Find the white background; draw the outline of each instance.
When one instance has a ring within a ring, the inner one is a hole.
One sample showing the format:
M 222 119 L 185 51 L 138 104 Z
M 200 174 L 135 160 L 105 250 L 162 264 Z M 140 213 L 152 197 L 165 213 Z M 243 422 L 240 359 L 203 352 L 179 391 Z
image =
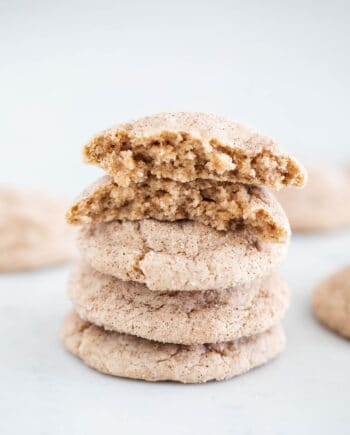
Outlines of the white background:
M 40 188 L 72 197 L 100 174 L 98 169 L 81 164 L 80 151 L 85 141 L 97 131 L 130 118 L 165 110 L 208 111 L 230 116 L 275 137 L 289 151 L 305 161 L 346 161 L 350 155 L 349 135 L 350 67 L 349 59 L 350 5 L 347 1 L 119 1 L 0 1 L 0 181 Z M 273 363 L 232 381 L 196 386 L 145 383 L 109 378 L 86 368 L 62 349 L 58 339 L 59 324 L 69 305 L 65 296 L 66 268 L 4 276 L 0 280 L 0 434 L 9 434 L 181 433 L 308 434 L 348 433 L 350 425 L 348 406 L 350 395 L 350 344 L 325 330 L 312 319 L 309 308 L 309 296 L 316 281 L 349 260 L 350 233 L 339 232 L 331 235 L 299 237 L 294 240 L 284 270 L 294 295 L 286 321 L 288 344 L 286 352 Z

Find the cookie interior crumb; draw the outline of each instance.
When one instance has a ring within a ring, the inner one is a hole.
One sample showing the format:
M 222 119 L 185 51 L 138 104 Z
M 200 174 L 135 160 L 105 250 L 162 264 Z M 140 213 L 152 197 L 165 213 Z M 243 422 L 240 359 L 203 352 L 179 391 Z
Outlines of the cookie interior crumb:
M 133 221 L 150 218 L 164 221 L 172 221 L 190 219 L 212 227 L 218 230 L 239 230 L 245 227 L 265 241 L 285 242 L 289 236 L 289 226 L 286 216 L 274 197 L 263 188 L 234 183 L 220 182 L 212 180 L 197 180 L 185 183 L 161 179 L 152 176 L 145 182 L 137 184 L 133 183 L 126 187 L 118 186 L 111 177 L 106 176 L 93 185 L 75 202 L 66 215 L 68 222 L 74 224 L 82 224 L 104 222 L 115 220 L 128 220 Z

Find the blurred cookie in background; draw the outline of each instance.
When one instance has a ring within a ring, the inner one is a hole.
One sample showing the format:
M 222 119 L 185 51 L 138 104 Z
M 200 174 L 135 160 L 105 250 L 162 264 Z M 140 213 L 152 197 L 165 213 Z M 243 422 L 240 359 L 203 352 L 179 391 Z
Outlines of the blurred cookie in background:
M 327 231 L 347 226 L 350 226 L 350 170 L 343 168 L 338 169 L 325 167 L 308 167 L 308 181 L 305 188 L 301 189 L 294 189 L 286 188 L 285 190 L 275 193 L 285 211 L 289 219 L 292 230 L 296 232 L 310 232 Z
M 325 279 L 315 288 L 312 300 L 313 311 L 320 322 L 327 326 L 328 328 L 345 337 L 350 339 L 350 266 L 343 268 Z
M 38 192 L 7 186 L 0 186 L 0 272 L 9 272 L 34 269 L 68 261 L 74 257 L 75 253 L 74 241 L 76 232 L 65 223 L 64 216 L 66 205 L 65 201 L 50 196 L 42 192 Z

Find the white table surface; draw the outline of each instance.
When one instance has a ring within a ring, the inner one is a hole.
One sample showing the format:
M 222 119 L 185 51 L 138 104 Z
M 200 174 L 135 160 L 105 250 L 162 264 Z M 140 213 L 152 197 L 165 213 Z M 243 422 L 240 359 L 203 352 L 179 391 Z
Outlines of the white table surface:
M 0 181 L 34 187 L 74 197 L 102 172 L 81 163 L 80 149 L 90 135 L 117 122 L 164 110 L 208 111 L 229 116 L 254 126 L 277 139 L 292 154 L 313 161 L 343 161 L 349 158 L 350 63 L 348 54 L 350 45 L 349 2 L 345 0 L 319 1 L 161 0 L 76 0 L 46 1 L 1 0 L 0 5 Z M 111 378 L 95 372 L 64 351 L 58 339 L 60 323 L 69 306 L 65 293 L 66 267 L 0 277 L 0 435 L 115 434 L 279 434 L 344 434 L 350 432 L 350 343 L 324 329 L 314 321 L 310 312 L 310 294 L 316 281 L 349 261 L 350 233 L 339 232 L 330 235 L 298 237 L 293 241 L 284 271 L 293 292 L 292 304 L 285 321 L 288 339 L 286 352 L 274 362 L 228 382 L 185 386 L 167 383 L 155 384 Z
M 116 434 L 172 434 L 181 433 L 224 434 L 229 433 L 269 435 L 274 434 L 345 434 L 349 432 L 350 371 L 350 351 L 349 342 L 327 331 L 314 320 L 310 311 L 310 296 L 313 286 L 320 278 L 349 260 L 350 233 L 340 232 L 333 235 L 297 237 L 292 242 L 289 256 L 283 269 L 292 290 L 292 302 L 285 323 L 288 340 L 286 351 L 277 359 L 267 365 L 229 381 L 199 385 L 181 385 L 173 383 L 151 383 L 119 379 L 97 373 L 64 350 L 58 338 L 60 323 L 70 305 L 65 294 L 67 267 L 29 273 L 0 276 L 0 329 L 1 333 L 0 372 L 0 434 L 7 434 Z

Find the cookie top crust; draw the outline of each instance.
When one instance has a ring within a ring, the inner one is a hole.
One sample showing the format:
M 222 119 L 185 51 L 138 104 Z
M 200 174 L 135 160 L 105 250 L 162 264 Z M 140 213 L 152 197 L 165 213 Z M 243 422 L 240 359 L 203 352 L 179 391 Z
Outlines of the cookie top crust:
M 131 183 L 126 187 L 122 187 L 115 183 L 112 177 L 106 175 L 84 191 L 67 212 L 66 217 L 69 223 L 82 225 L 90 223 L 109 222 L 113 220 L 126 220 L 135 221 L 148 218 L 171 222 L 179 220 L 189 219 L 212 227 L 218 230 L 228 230 L 237 231 L 245 227 L 262 240 L 278 242 L 285 242 L 290 236 L 289 222 L 283 210 L 273 194 L 265 188 L 240 184 L 199 179 L 185 183 L 170 180 L 158 179 L 151 175 L 147 181 L 139 184 Z
M 270 276 L 236 288 L 219 291 L 214 290 L 187 292 L 153 292 L 144 285 L 131 281 L 122 281 L 110 276 L 99 273 L 82 261 L 71 274 L 68 286 L 68 294 L 79 316 L 105 329 L 135 335 L 146 339 L 169 343 L 179 343 L 188 345 L 228 341 L 261 333 L 280 322 L 289 304 L 289 290 L 280 275 L 276 272 Z
M 302 186 L 306 179 L 305 170 L 295 159 L 283 153 L 275 141 L 239 123 L 217 115 L 204 113 L 165 112 L 126 123 L 120 124 L 93 137 L 84 148 L 83 153 L 85 161 L 99 166 L 115 179 L 116 183 L 122 186 L 127 186 L 132 182 L 138 183 L 144 181 L 151 175 L 161 178 L 166 178 L 185 183 L 197 179 L 210 179 L 266 186 L 277 189 L 287 186 Z
M 349 339 L 350 339 L 350 265 L 336 272 L 325 279 L 315 288 L 312 299 L 313 310 L 319 321 L 335 332 Z
M 128 221 L 115 221 L 82 226 L 78 235 L 78 245 L 82 258 L 98 271 L 126 281 L 132 280 L 146 284 L 149 289 L 157 291 L 180 291 L 224 289 L 247 283 L 270 274 L 284 260 L 289 242 L 281 243 L 263 242 L 247 231 L 218 231 L 208 226 L 192 221 L 162 222 L 150 219 L 132 222 Z
M 115 376 L 152 381 L 173 381 L 185 383 L 201 383 L 213 380 L 224 380 L 246 372 L 251 369 L 267 362 L 282 352 L 285 346 L 285 337 L 282 327 L 278 325 L 263 333 L 250 337 L 223 343 L 190 346 L 174 344 L 167 344 L 143 339 L 135 336 L 107 331 L 101 328 L 81 319 L 75 312 L 71 312 L 66 317 L 62 325 L 61 334 L 62 341 L 65 347 L 89 366 L 103 373 Z

